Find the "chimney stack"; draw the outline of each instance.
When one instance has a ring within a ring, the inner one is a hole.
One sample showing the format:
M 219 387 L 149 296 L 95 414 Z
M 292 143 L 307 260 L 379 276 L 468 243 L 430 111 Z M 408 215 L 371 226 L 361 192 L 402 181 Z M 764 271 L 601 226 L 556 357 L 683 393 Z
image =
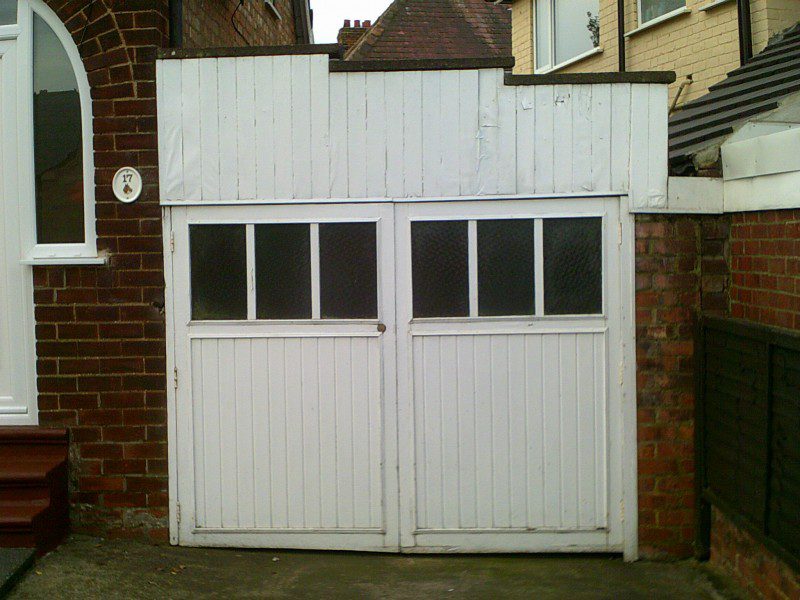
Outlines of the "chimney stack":
M 345 47 L 345 53 L 357 43 L 362 37 L 372 26 L 371 20 L 357 20 L 353 21 L 345 18 L 343 27 L 340 30 L 337 39 L 338 43 Z

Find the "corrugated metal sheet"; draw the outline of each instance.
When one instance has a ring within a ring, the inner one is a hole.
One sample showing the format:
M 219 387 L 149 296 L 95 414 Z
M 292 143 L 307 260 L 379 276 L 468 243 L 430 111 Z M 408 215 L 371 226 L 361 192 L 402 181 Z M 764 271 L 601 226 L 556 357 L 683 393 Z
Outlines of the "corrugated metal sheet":
M 709 93 L 687 104 L 670 118 L 669 131 L 669 155 L 671 161 L 676 161 L 733 132 L 736 125 L 749 118 L 776 109 L 782 98 L 795 92 L 800 92 L 800 23 L 773 41 L 747 64 L 731 72 L 725 80 L 711 87 Z

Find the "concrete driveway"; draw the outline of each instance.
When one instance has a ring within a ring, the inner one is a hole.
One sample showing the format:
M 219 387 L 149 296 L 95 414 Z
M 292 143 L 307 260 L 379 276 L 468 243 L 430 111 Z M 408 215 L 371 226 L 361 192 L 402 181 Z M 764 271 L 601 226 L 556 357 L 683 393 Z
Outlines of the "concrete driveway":
M 339 553 L 247 551 L 156 547 L 128 541 L 108 541 L 74 535 L 57 551 L 40 560 L 10 595 L 11 600 L 172 599 L 218 598 L 227 600 L 256 598 L 321 599 L 534 599 L 695 600 L 744 598 L 728 582 L 693 562 L 624 564 L 619 558 L 595 557 L 473 556 L 406 556 Z

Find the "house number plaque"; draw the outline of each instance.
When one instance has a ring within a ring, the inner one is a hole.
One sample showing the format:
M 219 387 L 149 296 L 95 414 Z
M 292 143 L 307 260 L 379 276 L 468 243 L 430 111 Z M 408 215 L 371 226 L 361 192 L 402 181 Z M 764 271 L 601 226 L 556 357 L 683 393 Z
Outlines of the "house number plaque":
M 115 197 L 120 201 L 124 203 L 132 203 L 138 199 L 142 191 L 143 186 L 141 174 L 135 168 L 129 167 L 123 167 L 117 171 L 112 182 L 112 186 Z

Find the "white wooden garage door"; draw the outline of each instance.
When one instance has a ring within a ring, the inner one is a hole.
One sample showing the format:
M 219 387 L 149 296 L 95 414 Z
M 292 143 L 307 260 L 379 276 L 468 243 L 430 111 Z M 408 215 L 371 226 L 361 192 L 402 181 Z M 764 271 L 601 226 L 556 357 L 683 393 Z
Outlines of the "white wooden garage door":
M 178 542 L 199 545 L 407 551 L 602 551 L 622 550 L 622 410 L 618 367 L 621 362 L 618 199 L 567 200 L 383 203 L 171 208 L 166 216 L 174 237 L 168 284 L 174 331 L 173 352 L 176 375 L 176 469 L 179 509 Z

